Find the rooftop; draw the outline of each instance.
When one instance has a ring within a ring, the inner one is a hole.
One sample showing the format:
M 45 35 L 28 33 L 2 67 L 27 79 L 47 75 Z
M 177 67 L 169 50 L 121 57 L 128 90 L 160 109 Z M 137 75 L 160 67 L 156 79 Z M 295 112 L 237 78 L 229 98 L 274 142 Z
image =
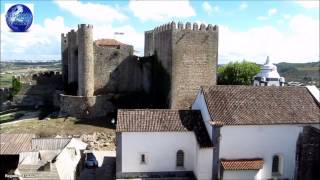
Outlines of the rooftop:
M 124 45 L 124 43 L 122 43 L 114 39 L 99 39 L 95 41 L 95 44 L 99 46 L 115 46 Z
M 31 150 L 31 140 L 36 136 L 33 134 L 16 134 L 2 133 L 4 134 L 0 134 L 0 141 L 1 145 L 0 152 L 1 155 L 10 155 L 19 154 L 20 152 L 29 151 Z
M 118 111 L 116 132 L 181 132 L 194 131 L 195 135 L 200 147 L 213 147 L 208 133 L 202 119 L 201 112 L 197 110 L 181 110 L 159 109 L 141 109 L 127 110 L 123 109 Z
M 31 140 L 32 144 L 32 150 L 60 150 L 64 148 L 71 140 L 71 138 L 35 138 Z
M 282 124 L 302 124 L 319 123 L 320 115 L 320 107 L 318 101 L 314 98 L 306 87 L 293 87 L 261 86 L 247 86 L 222 85 L 218 86 L 214 86 L 203 88 L 204 96 L 212 121 L 218 121 L 222 123 L 222 125 L 259 125 Z
M 222 159 L 221 162 L 221 166 L 222 166 L 224 170 L 258 170 L 262 168 L 264 163 L 263 159 L 257 158 L 259 159 L 246 159 L 228 160 Z

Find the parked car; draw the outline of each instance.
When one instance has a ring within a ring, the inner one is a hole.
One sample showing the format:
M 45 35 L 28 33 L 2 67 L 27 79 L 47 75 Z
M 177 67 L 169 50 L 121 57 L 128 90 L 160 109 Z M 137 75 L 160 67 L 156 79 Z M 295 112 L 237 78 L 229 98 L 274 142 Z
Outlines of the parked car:
M 91 168 L 98 167 L 98 160 L 97 162 L 96 158 L 92 152 L 89 152 L 85 154 L 85 167 L 87 168 Z

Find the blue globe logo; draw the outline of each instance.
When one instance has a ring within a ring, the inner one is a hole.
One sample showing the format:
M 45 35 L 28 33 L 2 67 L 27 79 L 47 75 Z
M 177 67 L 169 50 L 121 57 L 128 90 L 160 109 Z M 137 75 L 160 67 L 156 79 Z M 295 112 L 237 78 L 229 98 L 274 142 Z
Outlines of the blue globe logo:
M 28 29 L 31 25 L 33 20 L 33 16 L 31 10 L 26 6 L 22 4 L 17 4 L 12 6 L 8 9 L 8 10 L 6 14 L 6 20 L 7 24 L 12 31 L 17 32 L 24 32 L 28 30 Z

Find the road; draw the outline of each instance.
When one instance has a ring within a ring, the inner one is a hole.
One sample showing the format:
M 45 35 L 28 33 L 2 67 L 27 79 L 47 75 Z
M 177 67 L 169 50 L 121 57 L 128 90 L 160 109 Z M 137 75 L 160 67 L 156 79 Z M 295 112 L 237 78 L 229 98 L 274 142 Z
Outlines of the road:
M 114 151 L 92 151 L 96 158 L 98 162 L 98 168 L 92 169 L 90 169 L 84 168 L 77 180 L 114 180 L 115 178 L 115 160 L 116 152 Z

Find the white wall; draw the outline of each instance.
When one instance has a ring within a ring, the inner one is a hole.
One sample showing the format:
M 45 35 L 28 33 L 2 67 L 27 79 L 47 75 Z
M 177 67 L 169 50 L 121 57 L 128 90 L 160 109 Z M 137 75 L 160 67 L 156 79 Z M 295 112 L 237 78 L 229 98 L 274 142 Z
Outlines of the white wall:
M 212 141 L 212 127 L 209 123 L 210 120 L 211 122 L 211 118 L 208 110 L 206 104 L 204 96 L 202 92 L 200 90 L 197 95 L 196 99 L 193 104 L 192 107 L 193 110 L 200 110 L 201 112 L 202 118 L 204 122 L 207 129 L 209 135 Z
M 195 159 L 197 142 L 193 131 L 188 132 L 122 132 L 122 172 L 154 172 L 177 171 L 193 171 Z M 179 149 L 184 150 L 184 168 L 182 169 L 176 167 L 176 154 Z M 146 154 L 146 164 L 140 164 L 140 154 Z
M 197 148 L 196 166 L 194 172 L 194 173 L 198 180 L 211 180 L 212 178 L 212 172 L 213 148 Z
M 264 167 L 257 173 L 256 179 L 263 179 L 270 178 L 271 176 L 272 161 L 273 155 L 278 154 L 283 158 L 283 169 L 282 178 L 288 178 L 293 179 L 294 175 L 295 166 L 296 144 L 299 134 L 302 130 L 303 126 L 297 125 L 254 125 L 250 126 L 224 126 L 221 128 L 220 151 L 220 158 L 230 159 L 251 158 L 263 158 L 264 162 Z
M 251 180 L 255 179 L 255 177 L 257 173 L 257 171 L 253 170 L 245 170 L 237 171 L 231 170 L 233 171 L 224 171 L 223 174 L 223 180 Z

